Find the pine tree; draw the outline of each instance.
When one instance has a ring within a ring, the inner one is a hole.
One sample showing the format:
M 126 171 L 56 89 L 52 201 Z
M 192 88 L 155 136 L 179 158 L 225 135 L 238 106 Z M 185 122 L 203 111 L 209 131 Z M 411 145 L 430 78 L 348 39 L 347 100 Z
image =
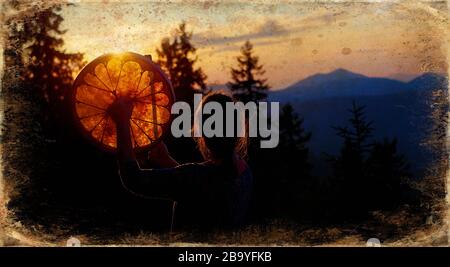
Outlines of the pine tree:
M 282 108 L 280 116 L 280 140 L 279 145 L 276 150 L 276 156 L 277 174 L 273 175 L 280 184 L 280 191 L 282 203 L 281 205 L 286 207 L 286 213 L 296 217 L 304 217 L 310 211 L 305 208 L 304 202 L 313 200 L 314 184 L 315 181 L 310 174 L 311 169 L 311 165 L 309 161 L 309 151 L 307 144 L 311 138 L 311 132 L 306 132 L 303 126 L 303 119 L 301 119 L 290 104 L 286 104 Z
M 25 47 L 26 63 L 25 79 L 33 90 L 37 90 L 39 95 L 44 103 L 43 121 L 46 133 L 50 136 L 60 129 L 61 123 L 65 123 L 63 116 L 68 114 L 67 106 L 64 101 L 66 95 L 72 84 L 74 75 L 85 63 L 81 53 L 66 53 L 63 49 L 64 42 L 62 38 L 66 31 L 61 29 L 62 17 L 59 13 L 61 10 L 61 5 L 57 5 L 39 11 L 35 15 L 33 19 L 27 21 L 23 28 L 28 37 L 27 43 L 30 44 Z
M 27 41 L 27 37 L 24 31 L 25 22 L 24 19 L 17 15 L 5 18 L 4 26 L 8 33 L 5 37 L 6 37 L 4 44 L 4 75 L 14 75 L 8 79 L 22 78 L 24 70 L 23 53 L 23 47 Z M 16 13 L 21 7 L 19 2 L 15 0 L 9 0 L 2 3 L 2 10 L 15 10 Z M 3 87 L 6 89 L 9 87 Z
M 173 86 L 177 100 L 187 102 L 191 104 L 193 103 L 193 97 L 194 93 L 202 93 L 206 88 L 206 81 L 207 77 L 199 66 L 197 69 L 194 65 L 198 62 L 198 58 L 196 55 L 196 49 L 191 41 L 192 37 L 192 32 L 188 32 L 186 28 L 186 23 L 182 22 L 179 26 L 172 40 L 169 38 L 164 38 L 161 43 L 161 47 L 157 49 L 158 58 L 157 62 L 167 74 L 169 77 Z
M 309 150 L 306 145 L 309 141 L 311 137 L 311 133 L 304 130 L 303 126 L 303 119 L 300 119 L 293 109 L 292 105 L 287 104 L 282 107 L 282 110 L 280 116 L 280 140 L 278 148 L 285 156 L 288 162 L 292 162 L 301 173 L 307 173 L 310 167 L 308 163 L 308 156 Z
M 12 140 L 21 145 L 8 148 L 20 151 L 26 151 L 27 158 L 33 158 L 34 152 L 42 157 L 44 153 L 45 140 L 54 136 L 58 117 L 69 112 L 62 112 L 64 94 L 71 85 L 73 72 L 77 71 L 83 64 L 81 54 L 67 54 L 61 50 L 63 43 L 62 36 L 65 32 L 60 29 L 60 25 L 63 19 L 59 14 L 62 6 L 58 5 L 43 9 L 36 4 L 25 4 L 15 0 L 8 0 L 2 4 L 4 8 L 12 11 L 5 21 L 6 30 L 8 34 L 4 44 L 5 66 L 4 76 L 2 80 L 2 94 L 5 106 L 5 117 L 4 126 L 9 130 L 1 137 L 5 140 Z M 20 159 L 8 162 L 14 164 L 20 162 Z M 30 166 L 21 168 L 25 171 Z M 20 131 L 14 131 L 10 129 L 20 129 Z
M 60 162 L 59 155 L 53 150 L 55 142 L 48 142 L 48 138 L 55 137 L 63 115 L 69 112 L 61 112 L 64 105 L 63 98 L 72 81 L 72 75 L 82 64 L 82 54 L 67 54 L 62 51 L 62 36 L 65 32 L 59 29 L 63 18 L 59 15 L 61 6 L 54 6 L 44 9 L 38 4 L 23 3 L 13 0 L 9 0 L 3 3 L 4 7 L 11 11 L 5 22 L 6 29 L 8 34 L 5 40 L 5 70 L 2 82 L 2 98 L 4 102 L 5 113 L 3 124 L 4 130 L 1 137 L 3 142 L 5 177 L 9 178 L 8 185 L 12 187 L 17 194 L 11 198 L 10 206 L 16 209 L 27 209 L 27 217 L 38 213 L 37 206 L 42 207 L 50 199 L 49 195 L 54 193 L 48 186 L 61 179 L 50 180 L 55 176 L 54 169 Z
M 311 165 L 309 162 L 309 150 L 307 145 L 311 137 L 311 133 L 305 131 L 303 125 L 303 121 L 294 110 L 290 104 L 286 104 L 282 108 L 280 115 L 280 141 L 278 147 L 271 149 L 262 149 L 256 146 L 251 150 L 250 161 L 255 177 L 258 177 L 255 186 L 255 190 L 258 197 L 257 203 L 260 205 L 257 208 L 258 212 L 267 213 L 271 213 L 279 216 L 295 218 L 305 215 L 305 200 L 310 200 L 313 186 L 313 180 L 310 173 L 311 169 Z
M 367 160 L 367 175 L 369 191 L 369 195 L 380 196 L 375 198 L 369 198 L 369 207 L 373 209 L 382 208 L 388 208 L 395 207 L 400 201 L 401 186 L 405 183 L 410 175 L 408 171 L 408 166 L 404 156 L 398 153 L 397 148 L 397 139 L 390 140 L 386 138 L 381 142 L 374 142 L 373 147 Z
M 335 182 L 334 186 L 338 188 L 338 194 L 336 197 L 336 202 L 339 210 L 345 215 L 354 217 L 363 216 L 369 211 L 396 207 L 403 200 L 401 195 L 405 193 L 410 195 L 414 194 L 416 198 L 421 198 L 411 188 L 406 182 L 410 176 L 406 160 L 403 155 L 399 154 L 397 150 L 397 139 L 389 140 L 385 138 L 382 143 L 378 141 L 370 142 L 371 133 L 373 132 L 372 123 L 367 121 L 364 115 L 364 107 L 354 104 L 350 111 L 352 115 L 350 120 L 351 127 L 334 127 L 337 131 L 337 135 L 343 139 L 344 143 L 339 156 L 333 159 L 333 166 Z
M 336 131 L 337 135 L 342 138 L 344 143 L 339 156 L 333 160 L 335 177 L 341 180 L 359 180 L 363 179 L 364 166 L 364 162 L 371 145 L 369 139 L 373 130 L 372 126 L 372 122 L 367 122 L 364 113 L 365 106 L 359 106 L 353 101 L 352 108 L 348 111 L 352 114 L 349 120 L 351 128 L 347 126 L 341 127 L 333 127 Z
M 23 49 L 28 39 L 28 37 L 25 31 L 26 19 L 20 14 L 20 10 L 23 8 L 20 2 L 13 0 L 9 0 L 2 3 L 2 9 L 12 11 L 12 15 L 5 18 L 5 37 L 3 45 L 4 49 L 4 69 L 1 81 L 1 96 L 3 104 L 3 114 L 1 138 L 2 142 L 2 150 L 3 172 L 5 179 L 5 183 L 16 191 L 20 190 L 29 183 L 29 177 L 32 172 L 29 165 L 39 166 L 42 162 L 35 162 L 34 159 L 43 154 L 44 137 L 39 123 L 41 104 L 36 102 L 36 97 L 33 90 L 29 90 L 23 78 L 25 71 L 23 56 Z
M 195 66 L 198 61 L 196 54 L 196 49 L 191 41 L 192 37 L 192 32 L 188 32 L 186 28 L 186 23 L 182 22 L 175 31 L 175 35 L 172 39 L 168 38 L 164 38 L 161 42 L 161 46 L 157 50 L 158 59 L 156 61 L 167 74 L 173 86 L 175 95 L 177 101 L 183 101 L 189 103 L 193 108 L 193 98 L 195 93 L 204 93 L 206 89 L 206 81 L 207 77 L 204 73 L 201 67 Z M 183 162 L 195 161 L 201 159 L 201 155 L 197 152 L 196 145 L 192 138 L 174 138 L 169 135 L 165 141 L 177 159 Z M 192 153 L 184 153 L 187 151 L 196 151 Z
M 349 121 L 351 125 L 351 129 L 348 127 L 333 127 L 336 131 L 338 136 L 345 140 L 355 151 L 359 155 L 363 158 L 363 154 L 367 152 L 370 149 L 371 145 L 368 141 L 373 131 L 372 124 L 374 123 L 371 121 L 367 122 L 364 114 L 365 110 L 365 106 L 358 106 L 356 102 L 352 102 L 352 108 L 348 111 L 351 113 L 351 117 Z
M 267 97 L 267 91 L 270 87 L 267 83 L 267 79 L 259 78 L 257 77 L 264 75 L 263 65 L 259 65 L 259 58 L 253 55 L 253 45 L 247 40 L 241 48 L 241 55 L 237 57 L 238 64 L 237 68 L 231 68 L 231 72 L 232 82 L 229 82 L 227 85 L 237 99 L 245 103 L 252 101 L 256 102 Z
M 347 215 L 352 214 L 356 217 L 366 214 L 367 209 L 366 200 L 369 196 L 366 194 L 368 189 L 366 174 L 366 168 L 365 161 L 372 145 L 370 141 L 371 134 L 373 130 L 372 123 L 367 121 L 364 113 L 365 107 L 357 105 L 354 101 L 352 107 L 349 111 L 351 114 L 350 123 L 350 127 L 334 127 L 338 136 L 342 138 L 344 143 L 338 156 L 331 159 L 334 175 L 334 186 L 337 191 L 336 202 L 342 215 Z

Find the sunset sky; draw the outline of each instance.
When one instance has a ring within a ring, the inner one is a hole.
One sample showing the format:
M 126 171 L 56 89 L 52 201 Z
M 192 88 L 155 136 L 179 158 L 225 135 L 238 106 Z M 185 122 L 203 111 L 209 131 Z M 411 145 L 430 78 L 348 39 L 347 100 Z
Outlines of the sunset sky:
M 343 68 L 370 76 L 385 76 L 401 78 L 407 78 L 425 71 L 445 71 L 446 61 L 442 38 L 444 10 L 436 4 L 414 4 L 404 5 L 388 3 L 357 4 L 341 3 L 316 4 L 294 1 L 290 4 L 281 0 L 276 6 L 268 1 L 226 1 L 220 2 L 198 1 L 175 1 L 170 4 L 158 1 L 130 1 L 126 3 L 114 1 L 90 1 L 77 1 L 75 6 L 65 7 L 61 13 L 65 19 L 61 27 L 68 30 L 64 37 L 67 52 L 82 52 L 89 61 L 107 52 L 131 51 L 156 56 L 155 50 L 163 37 L 170 36 L 181 21 L 187 21 L 188 29 L 194 32 L 193 42 L 198 49 L 199 63 L 206 73 L 210 84 L 224 84 L 230 79 L 229 68 L 234 65 L 241 46 L 247 39 L 254 43 L 256 53 L 267 70 L 266 76 L 274 89 L 282 88 L 308 76 L 320 72 L 328 72 L 338 68 Z

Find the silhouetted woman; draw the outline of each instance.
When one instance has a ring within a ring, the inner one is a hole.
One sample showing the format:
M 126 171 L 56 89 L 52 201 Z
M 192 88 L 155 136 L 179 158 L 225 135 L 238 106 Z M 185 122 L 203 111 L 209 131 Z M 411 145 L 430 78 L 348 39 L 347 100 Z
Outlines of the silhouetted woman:
M 149 155 L 149 159 L 162 168 L 156 169 L 141 169 L 138 164 L 133 151 L 130 130 L 130 117 L 133 109 L 132 102 L 126 98 L 120 98 L 110 107 L 109 114 L 116 123 L 117 133 L 117 148 L 119 164 L 119 172 L 123 185 L 130 191 L 136 194 L 152 197 L 160 197 L 172 199 L 178 203 L 180 208 L 196 217 L 194 221 L 201 227 L 235 227 L 240 225 L 244 222 L 249 206 L 253 180 L 251 171 L 246 163 L 242 158 L 245 154 L 247 149 L 247 138 L 231 137 L 203 137 L 195 139 L 199 149 L 205 161 L 201 163 L 178 164 L 169 154 L 165 145 L 161 143 L 152 149 Z M 233 102 L 232 98 L 224 92 L 215 92 L 207 95 L 203 98 L 201 106 L 211 101 L 215 101 L 221 105 L 224 111 L 227 102 Z M 223 112 L 223 121 L 225 125 L 227 112 Z M 207 115 L 203 115 L 203 120 L 207 119 Z M 223 125 L 224 133 L 227 126 Z

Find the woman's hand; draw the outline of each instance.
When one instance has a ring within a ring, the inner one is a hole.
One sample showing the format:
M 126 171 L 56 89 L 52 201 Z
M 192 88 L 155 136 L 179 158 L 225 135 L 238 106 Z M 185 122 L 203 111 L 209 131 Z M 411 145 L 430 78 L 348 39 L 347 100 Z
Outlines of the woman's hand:
M 120 164 L 122 165 L 131 160 L 135 160 L 135 156 L 134 153 L 131 139 L 130 126 L 130 119 L 132 114 L 133 106 L 133 102 L 131 98 L 125 97 L 120 97 L 114 101 L 108 109 L 107 113 L 112 119 L 116 123 L 117 141 L 117 153 Z
M 170 156 L 166 145 L 165 146 L 164 142 L 160 142 L 153 146 L 152 148 L 149 152 L 148 155 L 148 159 L 155 162 L 159 160 L 159 159 L 166 158 Z
M 107 111 L 107 113 L 112 119 L 116 124 L 122 124 L 125 122 L 129 121 L 131 117 L 133 109 L 133 101 L 131 98 L 127 97 L 121 97 L 117 99 L 110 105 L 110 106 Z
M 154 145 L 148 154 L 148 158 L 150 162 L 157 164 L 158 166 L 166 168 L 178 166 L 179 165 L 170 155 L 166 145 L 162 142 L 158 142 L 155 146 Z

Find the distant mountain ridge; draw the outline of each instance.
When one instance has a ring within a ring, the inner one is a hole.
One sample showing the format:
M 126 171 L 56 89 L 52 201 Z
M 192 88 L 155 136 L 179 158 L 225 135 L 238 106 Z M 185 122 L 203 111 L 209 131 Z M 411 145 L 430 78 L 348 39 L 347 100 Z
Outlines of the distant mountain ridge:
M 418 89 L 427 90 L 437 88 L 448 87 L 448 78 L 441 74 L 427 72 L 419 76 L 407 83 L 408 87 L 411 89 Z
M 312 75 L 279 91 L 273 91 L 269 93 L 269 100 L 282 102 L 289 101 L 303 101 L 333 97 L 356 96 L 372 96 L 394 94 L 400 93 L 409 90 L 418 89 L 424 89 L 424 87 L 432 87 L 443 82 L 446 78 L 440 74 L 430 73 L 426 73 L 408 82 L 404 82 L 388 78 L 370 77 L 343 69 L 338 69 L 329 73 Z
M 433 112 L 432 97 L 436 90 L 446 90 L 448 83 L 446 76 L 434 73 L 425 73 L 408 82 L 403 82 L 387 78 L 377 78 L 369 77 L 342 69 L 338 69 L 330 73 L 313 75 L 294 84 L 281 91 L 269 92 L 268 101 L 278 101 L 282 104 L 290 103 L 304 120 L 304 128 L 312 133 L 312 137 L 308 145 L 311 153 L 311 160 L 318 174 L 326 174 L 328 166 L 322 158 L 323 153 L 332 154 L 338 153 L 342 143 L 332 126 L 339 126 L 348 125 L 348 120 L 350 115 L 348 111 L 354 100 L 357 104 L 366 106 L 366 118 L 374 123 L 375 130 L 373 134 L 374 140 L 381 140 L 385 138 L 397 138 L 399 151 L 405 155 L 411 164 L 411 169 L 418 178 L 431 158 L 429 150 L 421 144 L 427 136 L 433 125 L 432 112 Z

